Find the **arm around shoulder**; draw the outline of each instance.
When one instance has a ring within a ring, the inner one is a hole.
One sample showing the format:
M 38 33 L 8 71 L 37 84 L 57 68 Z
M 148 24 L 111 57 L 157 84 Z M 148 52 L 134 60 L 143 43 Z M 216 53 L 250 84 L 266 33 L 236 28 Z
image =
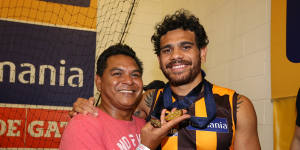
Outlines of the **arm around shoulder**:
M 258 136 L 257 127 L 257 119 L 255 110 L 252 103 L 251 102 L 247 97 L 240 95 L 238 95 L 237 102 L 237 120 L 235 137 L 234 142 L 234 147 L 235 149 L 239 149 L 248 150 L 246 149 L 253 150 L 259 150 L 261 149 Z

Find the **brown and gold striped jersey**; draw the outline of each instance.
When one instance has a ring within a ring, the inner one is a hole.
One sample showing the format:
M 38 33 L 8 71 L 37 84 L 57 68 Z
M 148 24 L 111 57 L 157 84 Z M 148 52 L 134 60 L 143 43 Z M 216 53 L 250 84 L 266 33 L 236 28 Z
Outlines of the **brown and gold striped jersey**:
M 216 105 L 216 117 L 203 129 L 199 129 L 187 124 L 181 128 L 175 133 L 165 138 L 162 142 L 160 148 L 163 150 L 185 150 L 189 149 L 202 150 L 222 150 L 233 149 L 233 140 L 235 135 L 236 121 L 236 116 L 237 104 L 236 102 L 238 94 L 234 91 L 229 89 L 213 85 L 212 91 Z M 188 112 L 191 116 L 202 117 L 207 117 L 205 103 L 204 99 L 204 95 L 205 94 L 201 93 L 196 101 L 189 108 Z M 155 102 L 152 106 L 152 108 L 157 105 L 161 105 L 161 102 L 163 102 L 163 88 L 157 91 Z M 184 97 L 180 97 L 173 94 L 174 99 L 180 100 Z M 198 91 L 201 92 L 201 90 Z

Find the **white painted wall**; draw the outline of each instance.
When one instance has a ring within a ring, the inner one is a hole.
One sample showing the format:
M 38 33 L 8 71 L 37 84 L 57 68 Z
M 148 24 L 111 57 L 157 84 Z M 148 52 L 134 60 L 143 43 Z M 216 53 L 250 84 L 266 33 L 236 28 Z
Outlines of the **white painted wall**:
M 156 55 L 154 54 L 154 50 L 153 46 L 151 42 L 151 37 L 154 32 L 154 28 L 155 24 L 161 20 L 162 13 L 161 0 L 140 0 L 140 1 L 129 29 L 128 34 L 126 37 L 125 43 L 133 47 L 133 48 L 137 53 L 138 57 L 143 60 L 144 66 L 144 71 L 143 80 L 145 85 L 152 81 L 156 79 L 167 81 L 164 77 L 159 67 Z
M 171 13 L 180 8 L 184 8 L 190 11 L 200 18 L 200 22 L 205 26 L 210 42 L 208 46 L 208 55 L 207 62 L 203 67 L 206 71 L 207 75 L 207 79 L 218 85 L 233 89 L 251 99 L 256 111 L 258 120 L 258 127 L 260 142 L 263 150 L 269 150 L 273 149 L 273 107 L 271 101 L 270 76 L 270 10 L 271 4 L 270 0 L 177 0 L 140 0 L 139 4 L 127 37 L 126 43 L 132 46 L 144 63 L 145 73 L 143 78 L 145 85 L 155 79 L 161 79 L 166 81 L 159 69 L 158 62 L 153 50 L 153 46 L 150 39 L 154 31 L 154 25 L 161 20 L 164 15 Z
M 206 28 L 211 42 L 209 45 L 209 50 L 207 62 L 204 67 L 208 75 L 208 79 L 215 83 L 235 90 L 239 93 L 244 95 L 251 99 L 256 111 L 258 120 L 258 129 L 260 141 L 263 150 L 269 150 L 273 149 L 273 107 L 271 101 L 270 74 L 270 0 L 223 0 L 222 2 L 215 0 L 214 2 L 210 2 L 205 6 L 209 8 L 203 17 L 202 21 Z

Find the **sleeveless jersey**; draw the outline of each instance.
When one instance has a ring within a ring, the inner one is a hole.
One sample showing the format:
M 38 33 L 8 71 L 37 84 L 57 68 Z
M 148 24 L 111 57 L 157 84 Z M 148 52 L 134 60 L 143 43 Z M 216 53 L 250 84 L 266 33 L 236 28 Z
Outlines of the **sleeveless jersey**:
M 216 105 L 216 115 L 215 119 L 210 122 L 205 129 L 199 129 L 194 127 L 190 125 L 186 125 L 178 130 L 175 134 L 167 136 L 162 142 L 159 149 L 166 150 L 184 150 L 188 149 L 203 150 L 222 150 L 233 149 L 233 140 L 235 135 L 236 121 L 236 109 L 237 104 L 236 102 L 238 94 L 234 91 L 229 89 L 213 85 L 212 91 Z M 188 112 L 191 116 L 202 117 L 207 117 L 205 104 L 203 91 L 199 96 L 198 100 L 190 106 Z M 155 100 L 152 106 L 151 112 L 153 109 L 157 105 L 163 106 L 163 89 L 159 89 L 156 94 Z M 201 89 L 198 91 L 201 92 Z

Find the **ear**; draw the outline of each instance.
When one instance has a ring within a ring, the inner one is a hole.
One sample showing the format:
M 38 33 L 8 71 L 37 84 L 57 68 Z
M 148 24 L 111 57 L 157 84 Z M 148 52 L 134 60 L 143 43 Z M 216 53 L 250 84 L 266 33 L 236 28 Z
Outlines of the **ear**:
M 96 74 L 95 78 L 95 82 L 97 90 L 101 93 L 101 77 L 100 76 Z
M 205 63 L 206 61 L 207 51 L 207 47 L 206 46 L 200 49 L 201 55 L 200 53 L 201 57 L 200 55 L 201 59 L 201 63 Z

